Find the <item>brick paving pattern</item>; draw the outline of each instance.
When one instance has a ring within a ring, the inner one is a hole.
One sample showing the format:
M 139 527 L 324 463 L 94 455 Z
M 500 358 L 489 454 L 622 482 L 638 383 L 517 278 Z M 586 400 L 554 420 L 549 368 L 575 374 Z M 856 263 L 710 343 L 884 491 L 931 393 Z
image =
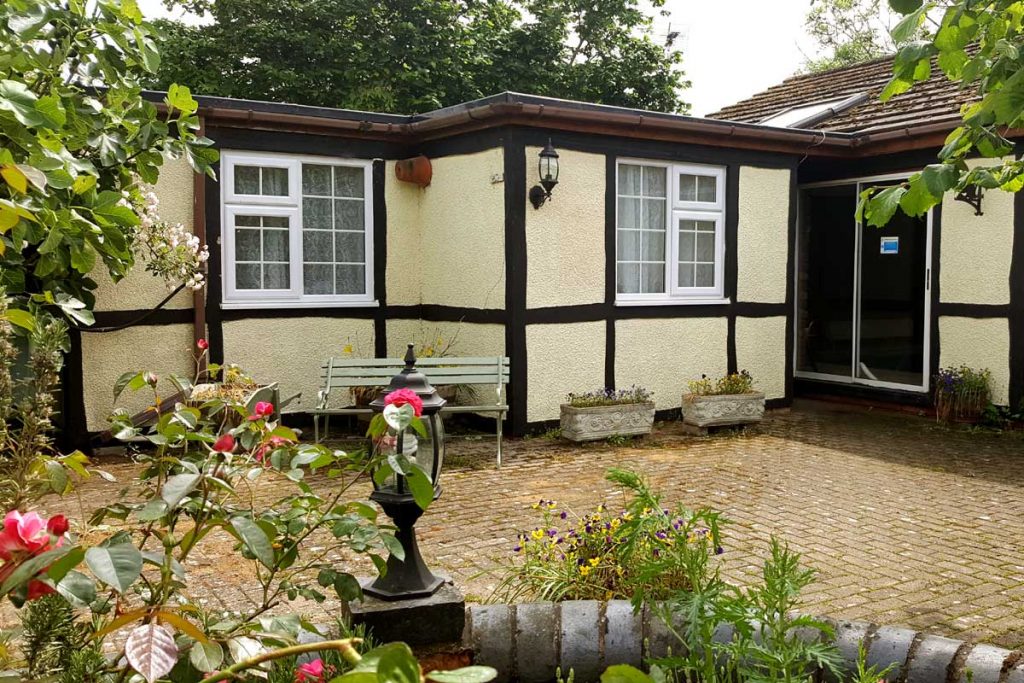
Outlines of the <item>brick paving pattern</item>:
M 453 439 L 450 448 L 455 463 L 443 474 L 444 494 L 418 523 L 421 549 L 432 568 L 449 573 L 472 601 L 486 600 L 498 580 L 492 569 L 510 558 L 517 531 L 534 527 L 537 517 L 530 504 L 543 497 L 582 513 L 602 502 L 617 506 L 622 494 L 602 479 L 607 467 L 632 467 L 647 474 L 669 503 L 680 501 L 691 507 L 708 505 L 725 512 L 725 574 L 740 584 L 756 574 L 772 533 L 786 539 L 820 575 L 805 594 L 806 610 L 837 617 L 903 625 L 948 636 L 1016 648 L 1024 644 L 1024 440 L 1019 433 L 994 434 L 942 427 L 925 418 L 802 402 L 790 413 L 772 413 L 760 427 L 704 438 L 683 436 L 675 423 L 660 424 L 653 437 L 624 447 L 601 443 L 579 446 L 544 437 L 509 441 L 505 466 L 499 471 L 493 468 L 493 439 Z M 246 602 L 246 575 L 233 560 L 227 535 L 223 547 L 189 562 L 190 588 L 211 608 L 235 609 Z M 94 479 L 82 491 L 85 506 L 114 497 L 122 486 Z M 336 602 L 304 604 L 293 606 L 316 617 L 336 613 Z M 124 483 L 131 476 L 133 465 L 115 463 L 106 467 Z M 269 485 L 260 495 L 271 501 L 277 492 Z

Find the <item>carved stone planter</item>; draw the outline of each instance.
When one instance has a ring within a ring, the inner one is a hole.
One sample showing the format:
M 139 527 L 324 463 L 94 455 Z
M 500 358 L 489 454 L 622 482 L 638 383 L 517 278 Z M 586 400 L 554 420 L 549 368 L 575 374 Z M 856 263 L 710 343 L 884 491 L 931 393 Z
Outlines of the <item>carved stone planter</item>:
M 760 422 L 763 418 L 765 397 L 761 391 L 747 394 L 713 395 L 708 396 L 689 394 L 683 395 L 682 406 L 683 419 L 686 424 L 701 427 L 740 425 Z
M 577 442 L 599 440 L 618 435 L 622 436 L 645 435 L 650 433 L 654 422 L 655 406 L 653 402 L 624 404 L 589 407 L 574 407 L 567 404 L 561 404 L 561 433 L 563 437 Z

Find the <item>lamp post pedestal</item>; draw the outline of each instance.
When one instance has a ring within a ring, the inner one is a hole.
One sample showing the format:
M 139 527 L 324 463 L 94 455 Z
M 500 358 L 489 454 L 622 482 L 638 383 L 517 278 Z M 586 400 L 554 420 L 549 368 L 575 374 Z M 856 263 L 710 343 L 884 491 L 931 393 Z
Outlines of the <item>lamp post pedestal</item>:
M 387 571 L 363 589 L 365 594 L 384 601 L 406 600 L 430 596 L 439 589 L 444 581 L 429 570 L 419 551 L 414 526 L 424 511 L 414 502 L 382 491 L 374 491 L 369 498 L 379 504 L 387 516 L 392 519 L 396 527 L 395 536 L 404 550 L 404 560 L 398 560 L 394 554 L 390 554 L 387 563 Z M 440 496 L 440 487 L 436 487 L 434 495 L 435 500 Z

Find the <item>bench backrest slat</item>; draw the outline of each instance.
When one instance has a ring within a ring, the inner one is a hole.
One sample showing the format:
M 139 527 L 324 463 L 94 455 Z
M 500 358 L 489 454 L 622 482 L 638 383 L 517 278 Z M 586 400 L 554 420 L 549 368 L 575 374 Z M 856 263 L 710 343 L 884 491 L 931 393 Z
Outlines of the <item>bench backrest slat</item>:
M 505 357 L 442 357 L 417 359 L 417 367 L 422 369 L 433 384 L 440 385 L 451 384 L 500 385 L 509 383 L 509 359 Z M 392 376 L 404 368 L 404 360 L 395 358 L 356 359 L 352 358 L 330 358 L 322 364 L 321 377 L 327 390 L 336 387 L 371 386 L 387 386 Z

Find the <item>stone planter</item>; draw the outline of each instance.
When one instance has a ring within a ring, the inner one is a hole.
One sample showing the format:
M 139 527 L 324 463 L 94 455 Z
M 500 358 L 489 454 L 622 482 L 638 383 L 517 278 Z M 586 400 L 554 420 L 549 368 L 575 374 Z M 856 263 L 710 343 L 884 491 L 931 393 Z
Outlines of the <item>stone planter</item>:
M 616 435 L 623 436 L 644 435 L 649 434 L 653 426 L 655 407 L 653 402 L 587 407 L 574 407 L 567 404 L 561 404 L 561 436 L 576 442 L 600 440 Z
M 701 395 L 687 394 L 682 397 L 682 414 L 684 423 L 698 427 L 724 426 L 750 424 L 760 422 L 764 414 L 764 394 L 759 392 L 744 394 L 720 395 Z

